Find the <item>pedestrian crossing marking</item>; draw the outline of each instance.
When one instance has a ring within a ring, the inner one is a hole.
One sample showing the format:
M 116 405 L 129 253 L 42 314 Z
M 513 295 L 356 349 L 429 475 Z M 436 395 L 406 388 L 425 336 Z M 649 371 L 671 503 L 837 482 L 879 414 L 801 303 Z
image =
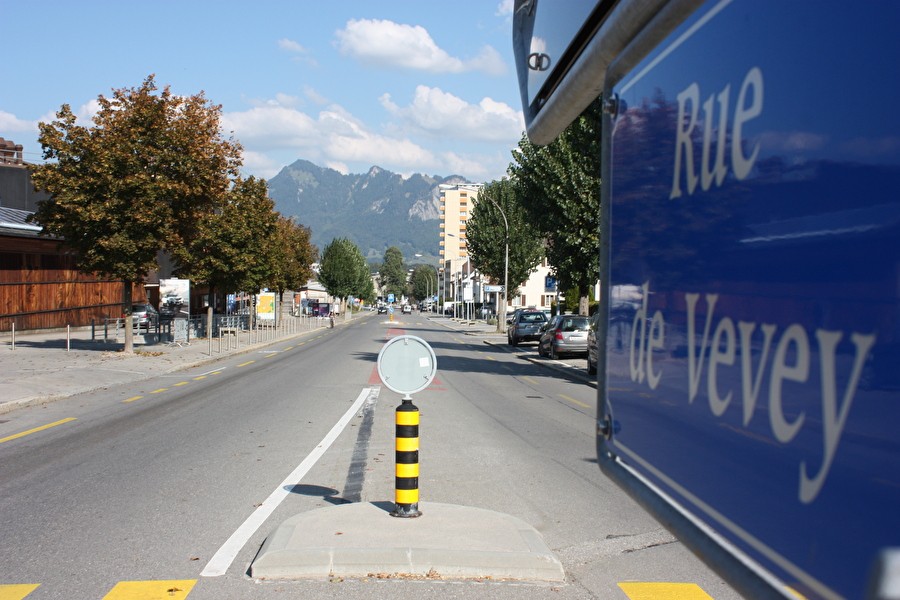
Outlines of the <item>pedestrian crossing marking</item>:
M 40 584 L 0 584 L 0 600 L 22 600 L 32 592 L 39 587 Z
M 102 600 L 182 600 L 186 598 L 196 583 L 196 580 L 162 580 L 160 581 L 126 581 L 117 583 Z
M 704 590 L 694 583 L 626 582 L 617 584 L 624 591 L 629 600 L 714 600 Z

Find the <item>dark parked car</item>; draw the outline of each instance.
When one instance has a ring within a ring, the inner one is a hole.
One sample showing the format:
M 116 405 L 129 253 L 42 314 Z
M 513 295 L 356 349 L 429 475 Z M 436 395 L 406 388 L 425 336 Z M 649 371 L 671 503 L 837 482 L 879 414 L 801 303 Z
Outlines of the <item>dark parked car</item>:
M 541 334 L 541 328 L 547 321 L 547 317 L 542 311 L 536 310 L 523 310 L 515 313 L 507 331 L 509 344 L 515 346 L 524 341 L 539 341 Z
M 587 351 L 587 338 L 590 321 L 589 317 L 569 314 L 567 315 L 556 315 L 544 329 L 538 343 L 538 353 L 542 356 L 548 356 L 553 359 L 557 359 L 562 355 L 585 355 Z
M 146 329 L 149 333 L 150 328 L 155 326 L 158 321 L 158 313 L 152 305 L 148 304 L 132 304 L 132 323 L 133 327 L 142 328 Z

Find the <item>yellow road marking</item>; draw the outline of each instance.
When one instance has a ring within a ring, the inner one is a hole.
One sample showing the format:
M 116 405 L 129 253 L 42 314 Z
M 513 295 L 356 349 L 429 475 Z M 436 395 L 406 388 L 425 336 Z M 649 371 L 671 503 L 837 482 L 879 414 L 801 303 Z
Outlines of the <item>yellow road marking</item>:
M 0 439 L 0 443 L 2 443 L 27 436 L 44 430 L 76 420 L 76 418 L 67 418 L 52 423 L 35 428 L 16 434 L 6 437 Z
M 271 357 L 277 356 L 278 353 L 277 352 L 269 354 L 264 357 L 266 359 L 273 358 Z
M 521 379 L 531 385 L 538 385 L 538 382 L 527 376 L 523 376 Z
M 168 391 L 168 388 L 160 388 L 150 392 L 150 394 L 156 394 Z
M 129 398 L 125 400 L 123 400 L 123 403 L 130 403 L 138 400 L 143 398 L 143 396 L 139 395 L 138 396 L 134 396 Z
M 246 362 L 237 365 L 237 367 L 243 367 L 254 363 L 255 361 L 256 360 L 251 360 Z
M 222 373 L 222 371 L 220 370 L 218 370 L 211 373 L 209 374 L 212 375 L 218 375 Z M 251 362 L 253 362 L 252 360 Z
M 171 580 L 169 581 L 126 581 L 117 583 L 102 600 L 160 600 L 185 599 L 195 585 L 196 580 Z
M 22 600 L 33 591 L 38 588 L 40 584 L 0 584 L 0 600 Z
M 182 381 L 174 384 L 174 387 L 178 387 L 187 385 L 191 382 L 186 381 Z
M 284 351 L 286 351 L 290 350 L 294 348 L 294 346 L 290 346 L 284 349 Z
M 591 406 L 564 394 L 559 394 L 559 396 L 565 400 L 584 408 L 591 408 Z
M 623 590 L 630 600 L 714 600 L 702 588 L 692 583 L 666 583 L 630 582 L 628 583 L 619 583 L 618 586 Z
M 202 375 L 194 378 L 192 378 L 196 381 L 199 381 L 204 379 L 208 376 L 206 375 Z

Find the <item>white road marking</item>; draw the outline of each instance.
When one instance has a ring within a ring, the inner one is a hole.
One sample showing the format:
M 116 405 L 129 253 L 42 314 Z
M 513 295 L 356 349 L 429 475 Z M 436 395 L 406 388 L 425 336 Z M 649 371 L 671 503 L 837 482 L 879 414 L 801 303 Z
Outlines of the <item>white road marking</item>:
M 201 573 L 205 577 L 217 577 L 225 574 L 239 552 L 259 528 L 290 493 L 290 489 L 300 481 L 323 455 L 359 411 L 371 394 L 372 388 L 364 388 L 354 403 L 310 454 L 282 481 L 265 501 L 251 514 L 214 555 Z

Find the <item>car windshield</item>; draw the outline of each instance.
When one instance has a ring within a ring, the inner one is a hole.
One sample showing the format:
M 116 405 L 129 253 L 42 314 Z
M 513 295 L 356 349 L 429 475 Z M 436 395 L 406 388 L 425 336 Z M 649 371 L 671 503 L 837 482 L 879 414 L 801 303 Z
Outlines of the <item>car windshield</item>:
M 520 321 L 523 323 L 541 323 L 546 321 L 546 316 L 542 313 L 522 313 Z

